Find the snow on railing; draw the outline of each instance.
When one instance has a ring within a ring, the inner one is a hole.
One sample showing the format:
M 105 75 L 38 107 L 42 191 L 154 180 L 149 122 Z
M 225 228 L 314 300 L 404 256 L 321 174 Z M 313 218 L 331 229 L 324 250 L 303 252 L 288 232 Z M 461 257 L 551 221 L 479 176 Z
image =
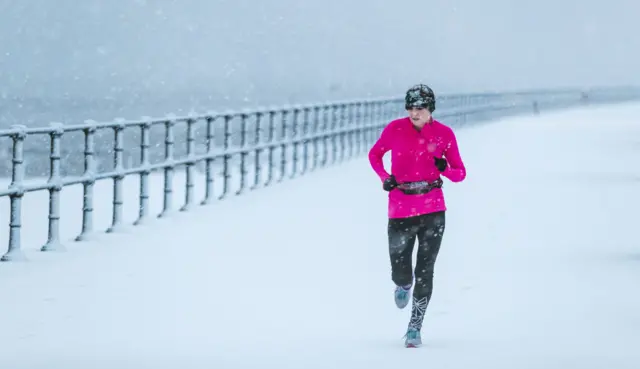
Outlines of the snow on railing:
M 88 240 L 94 232 L 94 184 L 101 179 L 113 180 L 111 224 L 106 233 L 118 232 L 123 225 L 123 179 L 131 175 L 139 176 L 138 214 L 133 226 L 148 222 L 150 214 L 149 175 L 156 170 L 162 172 L 164 177 L 162 211 L 156 216 L 165 217 L 174 210 L 173 179 L 177 167 L 184 167 L 185 183 L 183 202 L 178 210 L 187 212 L 196 202 L 194 191 L 197 166 L 204 172 L 204 195 L 198 204 L 205 205 L 230 195 L 232 173 L 239 174 L 239 183 L 234 195 L 266 186 L 366 153 L 385 125 L 391 120 L 404 114 L 403 98 L 386 98 L 260 109 L 156 118 L 144 117 L 139 120 L 118 119 L 103 123 L 91 121 L 75 125 L 53 123 L 45 127 L 30 128 L 17 125 L 7 130 L 0 130 L 0 139 L 8 137 L 12 140 L 11 153 L 11 184 L 0 192 L 0 197 L 10 197 L 10 209 L 8 248 L 1 261 L 27 260 L 21 248 L 22 200 L 27 193 L 45 190 L 49 192 L 48 203 L 48 238 L 41 251 L 65 251 L 60 235 L 60 193 L 64 187 L 81 184 L 83 188 L 82 223 L 76 241 Z M 639 98 L 638 88 L 587 90 L 560 90 L 448 95 L 439 97 L 435 116 L 454 127 L 513 114 L 536 113 L 545 109 L 563 108 L 589 103 L 624 101 Z M 25 153 L 31 155 L 29 164 L 36 173 L 48 166 L 48 180 L 39 182 L 26 178 Z M 28 140 L 39 135 L 48 135 L 49 155 L 42 152 L 43 143 L 35 142 L 32 148 L 24 149 Z M 215 169 L 220 169 L 221 192 L 217 197 L 214 192 Z M 98 137 L 98 133 L 107 130 L 113 133 L 112 138 Z M 81 151 L 83 155 L 82 169 L 74 160 Z M 83 137 L 73 135 L 67 145 L 63 144 L 63 138 L 80 132 Z M 162 133 L 152 137 L 153 127 L 163 128 Z M 135 135 L 126 140 L 125 133 L 132 131 Z M 175 155 L 178 147 L 184 152 L 182 156 Z M 177 127 L 181 135 L 176 145 Z M 7 148 L 3 139 L 1 148 Z

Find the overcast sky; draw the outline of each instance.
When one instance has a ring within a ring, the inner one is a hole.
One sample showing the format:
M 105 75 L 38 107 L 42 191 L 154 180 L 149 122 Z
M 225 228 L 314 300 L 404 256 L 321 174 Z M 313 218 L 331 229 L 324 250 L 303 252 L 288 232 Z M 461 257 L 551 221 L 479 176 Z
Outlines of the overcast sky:
M 0 96 L 30 96 L 53 98 L 62 96 L 113 97 L 186 94 L 252 101 L 261 100 L 282 101 L 294 97 L 316 99 L 402 94 L 409 85 L 418 82 L 429 82 L 438 92 L 606 84 L 640 84 L 640 0 L 539 0 L 533 1 L 509 0 L 88 0 L 0 0 Z

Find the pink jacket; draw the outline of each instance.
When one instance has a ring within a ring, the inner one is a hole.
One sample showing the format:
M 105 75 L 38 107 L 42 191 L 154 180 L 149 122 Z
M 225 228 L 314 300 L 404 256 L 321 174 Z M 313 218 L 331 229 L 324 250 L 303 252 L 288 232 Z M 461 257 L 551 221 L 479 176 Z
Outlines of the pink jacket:
M 390 122 L 384 129 L 380 137 L 369 152 L 369 161 L 374 171 L 383 182 L 390 174 L 384 169 L 383 158 L 386 152 L 391 151 L 391 160 L 392 172 L 395 176 L 398 183 L 421 181 L 433 181 L 440 178 L 440 174 L 454 182 L 462 182 L 466 176 L 466 170 L 459 152 L 455 135 L 451 128 L 435 120 L 426 124 L 420 132 L 414 127 L 409 117 L 405 117 Z M 425 194 L 405 194 L 400 189 L 395 189 L 389 192 L 388 213 L 389 218 L 402 218 L 446 210 L 442 188 L 436 188 Z M 445 157 L 449 165 L 441 174 L 435 165 L 434 157 Z

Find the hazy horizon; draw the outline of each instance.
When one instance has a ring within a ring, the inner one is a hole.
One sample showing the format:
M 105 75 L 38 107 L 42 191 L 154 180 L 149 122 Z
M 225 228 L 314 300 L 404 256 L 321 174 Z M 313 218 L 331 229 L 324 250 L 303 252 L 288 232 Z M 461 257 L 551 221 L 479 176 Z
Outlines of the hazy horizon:
M 0 99 L 11 105 L 14 98 L 54 105 L 61 101 L 101 101 L 123 107 L 150 104 L 189 106 L 274 104 L 402 94 L 410 84 L 428 82 L 438 93 L 640 83 L 640 26 L 635 18 L 640 12 L 640 5 L 631 0 L 585 1 L 578 8 L 573 1 L 548 1 L 512 3 L 506 0 L 411 1 L 353 0 L 348 2 L 309 0 L 232 1 L 222 0 L 26 0 L 19 2 L 0 1 Z

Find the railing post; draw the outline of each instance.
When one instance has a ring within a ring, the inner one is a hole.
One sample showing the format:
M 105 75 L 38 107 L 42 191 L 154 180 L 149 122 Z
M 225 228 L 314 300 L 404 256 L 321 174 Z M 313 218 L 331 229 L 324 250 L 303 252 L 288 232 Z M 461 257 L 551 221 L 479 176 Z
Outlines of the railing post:
M 274 108 L 269 111 L 269 120 L 268 137 L 267 141 L 269 144 L 267 162 L 268 160 L 268 173 L 267 180 L 264 184 L 264 186 L 268 186 L 272 183 L 273 179 L 273 170 L 274 166 L 273 159 L 275 148 L 274 142 L 275 134 L 275 116 L 276 112 Z
M 186 178 L 185 183 L 185 202 L 179 211 L 188 211 L 191 207 L 193 202 L 194 188 L 194 169 L 195 161 L 193 161 L 195 154 L 195 133 L 194 126 L 197 121 L 193 118 L 188 118 L 186 122 L 187 126 L 187 136 L 186 140 L 187 158 L 192 160 L 186 163 L 185 170 L 185 174 Z
M 364 123 L 365 127 L 363 135 L 364 147 L 363 152 L 367 153 L 370 147 L 370 139 L 372 135 L 371 132 L 373 129 L 372 124 L 373 126 L 373 116 L 374 110 L 373 105 L 374 107 L 375 102 L 368 102 L 364 108 L 365 114 Z
M 61 146 L 60 144 L 61 138 L 64 133 L 64 126 L 60 123 L 51 123 L 50 126 L 54 129 L 50 133 L 50 160 L 49 195 L 49 210 L 48 239 L 46 244 L 41 247 L 41 251 L 65 251 L 65 247 L 60 242 L 60 232 L 59 228 L 60 216 L 60 194 L 62 187 L 62 180 L 60 167 L 61 151 Z
M 27 259 L 21 249 L 21 221 L 22 199 L 24 192 L 23 184 L 24 178 L 24 142 L 27 136 L 26 131 L 27 127 L 23 125 L 15 125 L 11 128 L 19 131 L 11 136 L 13 141 L 12 166 L 12 181 L 8 189 L 15 191 L 10 195 L 10 228 L 8 250 L 0 259 L 0 261 L 26 261 Z
M 361 123 L 362 128 L 361 135 L 362 144 L 361 151 L 366 152 L 368 148 L 367 145 L 367 131 L 369 123 L 370 107 L 371 102 L 368 101 L 362 104 L 361 111 L 362 116 L 361 117 Z
M 210 203 L 214 195 L 213 191 L 214 189 L 214 182 L 213 165 L 215 159 L 213 157 L 213 151 L 215 143 L 214 140 L 214 124 L 215 118 L 217 114 L 211 112 L 206 118 L 207 126 L 206 139 L 207 157 L 205 161 L 205 198 L 201 201 L 201 205 L 206 205 Z
M 89 120 L 84 122 L 91 125 L 91 126 L 83 130 L 85 138 L 84 161 L 83 199 L 83 205 L 82 228 L 81 233 L 76 237 L 75 241 L 83 241 L 88 240 L 93 232 L 93 192 L 95 180 L 94 141 L 94 134 L 96 130 L 95 124 L 96 122 Z
M 381 130 L 381 126 L 382 118 L 381 119 L 382 111 L 382 107 L 380 102 L 375 102 L 372 106 L 372 117 L 371 117 L 373 125 L 370 131 L 369 142 L 370 147 L 376 140 L 379 135 Z
M 336 132 L 338 128 L 339 121 L 338 120 L 338 110 L 340 105 L 332 104 L 331 127 L 330 129 L 331 131 L 332 153 L 331 164 L 335 164 L 338 160 L 338 138 Z
M 254 190 L 258 188 L 261 176 L 261 162 L 260 157 L 262 153 L 263 149 L 257 148 L 255 153 L 254 180 L 254 185 L 249 189 Z M 261 139 L 261 118 L 263 114 L 262 112 L 256 112 L 256 126 L 254 144 L 256 147 L 260 145 Z
M 113 170 L 115 174 L 113 178 L 113 198 L 112 221 L 111 227 L 106 230 L 106 233 L 111 233 L 119 231 L 122 227 L 123 197 L 123 184 L 124 174 L 121 173 L 124 171 L 123 154 L 123 143 L 124 119 L 120 118 L 116 120 L 118 124 L 113 127 L 114 133 L 114 168 Z
M 233 113 L 229 113 L 224 115 L 224 138 L 223 143 L 224 147 L 223 162 L 223 174 L 222 172 L 223 180 L 223 186 L 221 196 L 220 194 L 219 199 L 223 199 L 227 194 L 229 187 L 229 181 L 230 177 L 229 170 L 229 162 L 232 156 L 229 154 L 231 133 L 230 130 L 230 122 L 233 117 Z
M 347 134 L 348 155 L 348 159 L 352 159 L 354 155 L 355 144 L 354 140 L 354 136 L 357 135 L 357 122 L 354 121 L 354 109 L 358 103 L 349 103 L 347 106 L 347 126 L 349 127 L 349 131 Z
M 246 150 L 247 121 L 248 117 L 248 113 L 242 111 L 241 116 L 240 141 L 240 147 L 241 151 L 240 156 L 240 182 L 238 190 L 236 191 L 236 195 L 240 195 L 244 191 L 246 180 L 246 176 L 247 172 L 246 167 L 246 158 L 248 154 Z
M 297 139 L 299 136 L 299 115 L 301 108 L 297 105 L 292 107 L 293 109 L 293 115 L 291 127 L 291 132 L 290 141 L 292 144 L 292 170 L 289 177 L 293 178 L 297 175 L 298 167 L 298 146 Z
M 368 102 L 363 108 L 364 112 L 363 125 L 365 126 L 363 136 L 363 152 L 366 154 L 369 150 L 369 141 L 371 134 L 370 135 L 372 121 L 373 109 L 373 102 Z
M 303 160 L 301 172 L 301 175 L 304 175 L 308 170 L 309 140 L 308 138 L 310 134 L 309 131 L 310 121 L 309 123 L 310 107 L 303 107 L 303 112 L 302 133 L 303 139 L 302 143 L 303 147 L 303 154 L 302 152 Z
M 171 114 L 165 122 L 165 157 L 164 164 L 166 165 L 164 169 L 163 210 L 158 216 L 159 219 L 167 216 L 171 213 L 173 200 L 173 193 L 172 189 L 173 183 L 174 161 L 174 133 L 173 129 L 175 124 L 175 117 Z
M 287 149 L 286 151 L 287 144 L 286 140 L 288 137 L 286 132 L 288 127 L 287 124 L 287 115 L 290 108 L 287 106 L 283 108 L 281 118 L 281 133 L 280 148 L 281 152 L 280 169 L 280 175 L 277 182 L 282 182 L 286 175 L 286 157 Z
M 365 115 L 366 109 L 366 103 L 358 102 L 355 107 L 357 119 L 356 124 L 358 128 L 355 135 L 356 147 L 355 151 L 358 155 L 363 152 L 364 142 L 364 132 L 365 130 L 364 125 L 366 122 Z
M 346 142 L 346 135 L 347 133 L 343 130 L 348 126 L 347 117 L 347 104 L 340 104 L 339 127 L 341 131 L 339 134 L 339 143 L 340 147 L 339 162 L 343 162 L 345 159 L 345 152 L 347 143 Z
M 320 112 L 320 106 L 315 106 L 314 109 L 313 127 L 312 127 L 311 131 L 314 136 L 313 141 L 313 153 L 312 170 L 316 170 L 318 166 L 319 150 L 319 142 L 320 138 L 316 136 L 319 132 L 319 128 Z
M 323 133 L 322 137 L 323 145 L 323 158 L 321 164 L 322 168 L 326 166 L 328 162 L 329 152 L 329 134 L 328 130 L 330 130 L 330 111 L 331 107 L 327 105 L 323 110 L 323 123 L 322 127 Z
M 366 137 L 366 150 L 368 151 L 374 139 L 375 133 L 375 102 L 371 102 L 367 108 L 368 114 L 366 123 L 368 127 Z
M 148 220 L 149 208 L 149 180 L 150 170 L 148 169 L 150 164 L 149 150 L 150 146 L 150 138 L 151 118 L 146 116 L 142 117 L 143 121 L 140 125 L 141 134 L 140 149 L 140 165 L 142 169 L 139 175 L 139 187 L 139 214 L 138 218 L 134 223 L 134 225 L 142 225 Z

